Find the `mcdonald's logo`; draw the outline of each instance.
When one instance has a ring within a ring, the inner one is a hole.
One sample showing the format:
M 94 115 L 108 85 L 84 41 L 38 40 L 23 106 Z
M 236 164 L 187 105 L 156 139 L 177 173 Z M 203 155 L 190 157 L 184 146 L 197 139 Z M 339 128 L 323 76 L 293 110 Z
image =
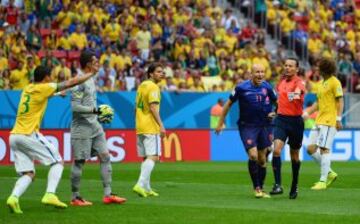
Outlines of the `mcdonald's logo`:
M 165 158 L 171 158 L 172 150 L 173 147 L 172 147 L 174 144 L 175 156 L 175 160 L 178 161 L 182 161 L 182 150 L 179 137 L 178 136 L 176 133 L 172 133 L 163 138 L 164 157 Z

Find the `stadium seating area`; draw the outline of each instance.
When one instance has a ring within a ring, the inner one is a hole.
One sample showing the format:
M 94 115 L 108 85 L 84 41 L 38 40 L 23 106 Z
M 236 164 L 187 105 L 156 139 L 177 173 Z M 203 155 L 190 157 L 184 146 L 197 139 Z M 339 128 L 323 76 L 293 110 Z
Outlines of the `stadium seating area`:
M 300 73 L 307 82 L 309 91 L 315 92 L 320 79 L 316 65 L 317 58 L 321 56 L 333 57 L 338 61 L 339 75 L 347 91 L 360 92 L 360 1 L 335 0 L 327 1 L 286 0 L 278 1 L 274 0 L 256 1 L 256 7 L 265 8 L 267 29 L 261 29 L 262 24 L 255 25 L 251 22 L 239 21 L 232 9 L 223 9 L 217 5 L 217 0 L 150 0 L 146 1 L 132 0 L 73 0 L 47 0 L 41 1 L 10 0 L 1 2 L 0 15 L 0 89 L 20 89 L 31 81 L 33 69 L 36 65 L 45 64 L 53 68 L 53 81 L 61 81 L 76 75 L 79 64 L 78 60 L 81 50 L 90 49 L 96 52 L 102 66 L 97 81 L 99 91 L 111 91 L 134 90 L 144 77 L 144 70 L 147 64 L 153 61 L 161 61 L 165 66 L 166 77 L 160 85 L 163 90 L 174 91 L 230 91 L 235 84 L 247 79 L 252 63 L 263 63 L 267 70 L 266 79 L 272 83 L 276 82 L 282 72 L 282 61 L 286 56 L 286 48 L 295 50 L 301 58 L 308 59 L 311 65 L 310 69 Z M 265 49 L 266 31 L 282 41 L 274 52 L 270 52 Z M 237 1 L 248 7 L 252 1 Z M 261 7 L 259 2 L 264 2 L 265 7 Z
M 163 90 L 190 91 L 228 91 L 237 83 L 247 78 L 252 62 L 261 62 L 268 68 L 267 79 L 272 80 L 270 65 L 270 54 L 264 49 L 264 30 L 256 29 L 251 23 L 243 24 L 234 15 L 231 9 L 222 9 L 216 5 L 216 0 L 176 1 L 163 0 L 155 1 L 121 0 L 104 1 L 86 0 L 33 1 L 9 0 L 0 9 L 0 37 L 1 41 L 0 56 L 0 89 L 20 89 L 31 80 L 34 67 L 41 63 L 53 67 L 53 81 L 60 81 L 75 75 L 79 65 L 78 60 L 80 51 L 84 49 L 93 49 L 100 59 L 102 66 L 99 72 L 98 81 L 99 91 L 135 90 L 137 85 L 144 76 L 144 69 L 149 62 L 160 61 L 165 65 L 166 79 L 160 84 Z
M 289 49 L 295 50 L 298 56 L 310 62 L 311 68 L 305 75 L 309 85 L 313 85 L 312 91 L 316 92 L 316 85 L 318 85 L 319 75 L 317 72 L 316 63 L 319 57 L 329 57 L 333 58 L 337 61 L 338 71 L 337 75 L 341 81 L 345 90 L 351 92 L 360 92 L 360 0 L 320 0 L 312 1 L 300 0 L 296 1 L 292 0 L 268 0 L 266 2 L 267 10 L 266 15 L 268 32 L 275 36 Z

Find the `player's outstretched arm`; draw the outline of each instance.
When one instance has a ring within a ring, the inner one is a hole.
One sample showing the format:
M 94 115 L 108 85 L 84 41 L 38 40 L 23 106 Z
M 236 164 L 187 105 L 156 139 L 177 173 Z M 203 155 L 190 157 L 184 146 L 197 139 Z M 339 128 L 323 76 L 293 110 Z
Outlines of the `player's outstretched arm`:
M 233 103 L 231 100 L 228 100 L 225 104 L 223 108 L 223 110 L 219 119 L 218 124 L 215 130 L 216 135 L 217 134 L 221 134 L 220 133 L 224 127 L 224 120 L 227 114 Z
M 318 104 L 316 101 L 311 107 L 304 111 L 302 115 L 303 119 L 308 119 L 309 115 L 310 115 L 316 111 L 317 109 L 318 111 Z
M 59 83 L 57 83 L 57 91 L 55 92 L 59 92 L 68 89 L 85 82 L 87 80 L 92 77 L 96 75 L 95 71 L 94 73 L 86 73 L 85 75 L 81 76 L 77 76 L 66 81 Z

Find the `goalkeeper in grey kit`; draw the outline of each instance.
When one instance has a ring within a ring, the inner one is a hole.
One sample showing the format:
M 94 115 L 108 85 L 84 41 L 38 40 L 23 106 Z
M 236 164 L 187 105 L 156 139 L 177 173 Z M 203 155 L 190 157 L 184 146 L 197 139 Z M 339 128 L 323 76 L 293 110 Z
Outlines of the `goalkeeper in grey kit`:
M 112 193 L 111 187 L 112 177 L 112 169 L 109 152 L 106 145 L 105 133 L 99 121 L 110 121 L 113 115 L 112 110 L 109 106 L 103 105 L 97 108 L 96 103 L 96 91 L 95 78 L 93 77 L 72 90 L 72 95 L 71 104 L 73 113 L 73 117 L 71 127 L 71 144 L 73 152 L 74 160 L 71 171 L 71 182 L 72 198 L 71 205 L 76 206 L 89 206 L 93 204 L 80 196 L 80 183 L 84 162 L 94 156 L 98 156 L 100 163 L 101 176 L 104 192 L 103 203 L 108 204 L 115 203 L 119 204 L 124 203 L 127 199 L 119 197 Z M 98 59 L 96 58 L 95 54 L 90 51 L 83 51 L 80 56 L 80 62 L 81 68 L 77 72 L 79 76 L 92 72 L 97 72 L 99 67 Z

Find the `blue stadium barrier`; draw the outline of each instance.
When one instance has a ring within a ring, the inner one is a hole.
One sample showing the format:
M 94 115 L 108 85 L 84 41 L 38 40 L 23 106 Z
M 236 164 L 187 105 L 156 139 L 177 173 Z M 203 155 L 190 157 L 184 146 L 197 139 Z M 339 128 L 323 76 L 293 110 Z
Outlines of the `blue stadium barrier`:
M 229 93 L 177 93 L 163 92 L 161 104 L 161 116 L 164 122 L 166 128 L 202 129 L 210 127 L 210 108 L 217 103 L 218 98 L 228 99 Z M 108 92 L 106 93 L 97 93 L 98 104 L 109 104 L 114 108 L 115 114 L 113 122 L 104 127 L 110 129 L 131 129 L 135 127 L 134 113 L 135 92 Z M 56 96 L 50 99 L 48 105 L 41 127 L 45 129 L 61 129 L 70 127 L 72 116 L 70 102 L 70 94 L 64 97 Z M 0 91 L 0 100 L 1 104 L 0 117 L 0 129 L 11 129 L 15 121 L 17 108 L 21 91 Z M 233 106 L 226 121 L 226 127 L 236 127 L 236 123 L 238 111 L 237 107 Z
M 224 130 L 220 135 L 216 135 L 212 130 L 211 135 L 211 140 L 210 159 L 213 161 L 247 161 L 248 159 L 246 152 L 239 135 L 237 130 L 234 129 L 230 130 Z M 331 159 L 335 161 L 349 161 L 353 160 L 360 161 L 360 129 L 345 129 L 347 130 L 342 130 L 337 133 L 334 140 L 332 150 Z M 306 161 L 313 160 L 306 152 L 306 148 L 309 143 L 309 135 L 310 131 L 305 131 L 303 141 L 303 145 L 300 151 L 300 159 Z M 282 152 L 282 158 L 287 161 L 290 161 L 289 148 L 287 144 L 285 148 Z M 271 159 L 271 155 L 269 158 Z

